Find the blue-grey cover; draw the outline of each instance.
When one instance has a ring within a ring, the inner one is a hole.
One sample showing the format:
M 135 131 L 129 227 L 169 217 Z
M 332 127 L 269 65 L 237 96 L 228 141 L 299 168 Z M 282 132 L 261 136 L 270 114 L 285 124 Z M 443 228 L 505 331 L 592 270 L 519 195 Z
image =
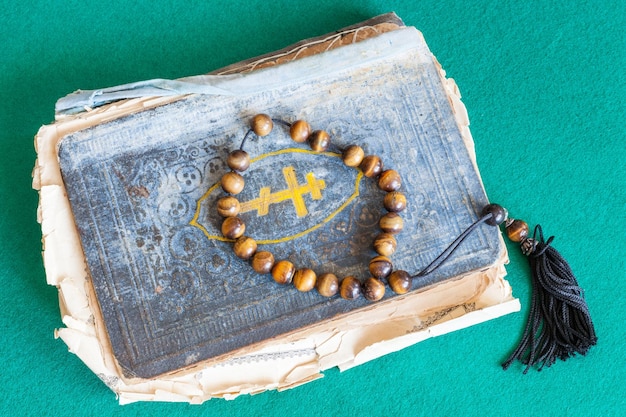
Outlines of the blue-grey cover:
M 58 148 L 63 177 L 112 350 L 125 377 L 149 378 L 176 370 L 346 314 L 355 314 L 372 304 L 362 298 L 355 301 L 322 297 L 315 291 L 305 293 L 275 283 L 269 275 L 260 275 L 232 253 L 232 243 L 222 238 L 215 202 L 222 194 L 217 182 L 228 169 L 225 163 L 228 153 L 240 144 L 253 114 L 264 113 L 290 121 L 305 119 L 316 129 L 328 130 L 335 145 L 358 144 L 401 174 L 409 208 L 403 212 L 404 230 L 398 237 L 398 250 L 391 256 L 395 269 L 417 272 L 438 255 L 458 234 L 474 221 L 488 200 L 456 120 L 438 66 L 419 33 L 408 27 L 317 55 L 242 75 L 217 80 L 225 93 L 199 92 L 162 106 L 100 124 L 64 137 Z M 255 158 L 244 175 L 247 184 L 239 199 L 244 203 L 246 234 L 259 241 L 259 249 L 271 251 L 277 259 L 289 259 L 298 267 L 367 279 L 369 260 L 376 255 L 371 246 L 383 210 L 383 192 L 357 169 L 345 167 L 336 152 L 317 154 L 291 141 L 287 131 L 278 124 L 268 137 L 249 140 L 245 149 Z M 438 271 L 414 281 L 413 292 L 494 264 L 502 250 L 497 228 L 482 225 Z M 388 288 L 384 301 L 394 296 Z

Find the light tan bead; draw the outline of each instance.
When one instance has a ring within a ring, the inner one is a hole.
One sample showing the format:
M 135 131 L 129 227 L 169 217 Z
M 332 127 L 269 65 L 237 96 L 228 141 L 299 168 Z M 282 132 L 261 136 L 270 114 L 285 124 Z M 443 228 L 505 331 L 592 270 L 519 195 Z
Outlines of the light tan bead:
M 262 137 L 268 135 L 272 131 L 273 127 L 273 122 L 270 116 L 263 114 L 256 114 L 252 120 L 251 127 L 255 134 Z
M 360 146 L 356 145 L 351 145 L 342 152 L 342 159 L 345 165 L 351 167 L 358 167 L 361 163 L 365 155 L 363 150 Z
M 353 276 L 347 276 L 341 281 L 340 288 L 340 296 L 347 300 L 351 300 L 355 299 L 359 297 L 361 293 L 361 285 L 358 279 Z
M 391 273 L 393 266 L 391 261 L 388 257 L 380 255 L 382 256 L 377 256 L 371 259 L 369 265 L 369 270 L 372 275 L 376 278 L 381 279 L 387 277 Z
M 295 268 L 294 264 L 286 260 L 282 260 L 275 263 L 271 271 L 272 276 L 277 283 L 282 284 L 288 284 L 292 282 L 293 276 L 295 272 Z
M 241 172 L 247 170 L 250 164 L 250 158 L 247 152 L 243 150 L 239 149 L 231 152 L 228 157 L 227 162 L 228 166 L 233 170 Z
M 290 135 L 293 140 L 298 143 L 302 143 L 306 142 L 311 133 L 311 129 L 310 124 L 303 120 L 298 120 L 292 124 L 290 128 Z
M 337 276 L 331 273 L 325 273 L 318 277 L 316 284 L 316 288 L 320 295 L 327 297 L 331 297 L 338 293 L 339 287 L 339 282 Z
M 247 260 L 251 258 L 255 253 L 257 249 L 257 244 L 255 240 L 247 236 L 242 236 L 236 240 L 233 246 L 233 250 L 236 256 L 243 260 Z
M 389 192 L 398 190 L 401 186 L 402 181 L 400 176 L 398 172 L 392 169 L 390 169 L 382 172 L 379 177 L 378 181 L 378 185 L 380 189 Z
M 403 222 L 402 218 L 398 214 L 394 212 L 390 212 L 381 217 L 379 223 L 379 227 L 385 232 L 393 234 L 397 234 L 401 232 L 403 228 Z
M 397 247 L 397 242 L 395 238 L 392 234 L 388 233 L 381 233 L 376 236 L 373 243 L 374 249 L 377 253 L 384 256 L 388 256 L 392 255 L 395 251 Z
M 234 217 L 238 215 L 241 211 L 241 207 L 239 201 L 235 197 L 231 196 L 227 196 L 219 199 L 217 203 L 217 208 L 218 214 L 222 217 Z
M 406 208 L 407 204 L 406 196 L 402 193 L 397 191 L 393 191 L 386 194 L 383 201 L 383 204 L 386 209 L 391 212 L 401 212 Z
M 320 152 L 326 151 L 330 145 L 330 138 L 327 132 L 322 130 L 317 130 L 312 132 L 308 139 L 309 145 L 313 151 Z
M 395 293 L 400 294 L 405 294 L 411 289 L 412 279 L 409 273 L 405 271 L 401 270 L 396 270 L 391 273 L 388 278 L 388 283 L 390 287 Z
M 245 186 L 245 182 L 243 177 L 239 174 L 231 171 L 223 175 L 221 181 L 221 185 L 223 190 L 228 193 L 233 194 L 237 194 L 241 192 Z
M 311 290 L 315 287 L 317 277 L 314 271 L 310 269 L 305 268 L 296 270 L 293 277 L 293 284 L 295 288 L 302 292 L 307 292 Z
M 369 155 L 364 157 L 360 165 L 360 167 L 364 175 L 369 178 L 374 178 L 382 172 L 383 168 L 383 164 L 381 160 L 378 156 L 373 155 Z
M 222 234 L 227 238 L 232 239 L 236 239 L 240 237 L 244 234 L 246 227 L 244 222 L 240 218 L 236 217 L 228 217 L 223 221 L 221 228 Z
M 257 251 L 253 256 L 251 261 L 251 265 L 254 270 L 258 273 L 265 274 L 270 273 L 274 265 L 275 261 L 274 257 L 272 253 L 267 251 Z
M 385 287 L 384 283 L 380 280 L 372 277 L 369 277 L 363 284 L 363 289 L 362 287 L 363 294 L 366 299 L 370 301 L 377 301 L 383 298 L 385 291 Z

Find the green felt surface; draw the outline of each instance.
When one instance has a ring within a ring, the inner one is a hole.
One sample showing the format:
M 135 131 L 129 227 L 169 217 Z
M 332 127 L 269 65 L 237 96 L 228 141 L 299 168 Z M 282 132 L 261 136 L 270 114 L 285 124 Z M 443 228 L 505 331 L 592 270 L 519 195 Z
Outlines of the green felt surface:
M 56 2 L 8 0 L 0 10 L 0 135 L 1 141 L 0 188 L 2 208 L 0 219 L 1 304 L 0 375 L 0 415 L 149 415 L 156 416 L 230 415 L 502 415 L 609 416 L 626 414 L 624 300 L 626 285 L 624 228 L 626 203 L 625 125 L 626 7 L 623 1 L 569 2 L 548 6 L 544 2 L 374 1 L 262 2 L 257 0 L 222 2 Z M 46 285 L 40 253 L 40 230 L 36 219 L 37 194 L 29 187 L 34 159 L 33 136 L 41 125 L 51 122 L 56 99 L 78 88 L 90 89 L 157 77 L 174 78 L 202 73 L 391 11 L 422 31 L 432 51 L 459 86 L 470 115 L 480 168 L 490 199 L 507 206 L 514 216 L 542 224 L 546 233 L 558 235 L 554 244 L 568 259 L 586 293 L 600 342 L 587 356 L 557 363 L 554 367 L 522 376 L 520 365 L 505 372 L 498 367 L 520 336 L 529 300 L 528 267 L 512 244 L 509 279 L 523 306 L 522 312 L 427 341 L 343 373 L 331 369 L 322 379 L 290 391 L 239 397 L 236 401 L 212 400 L 202 405 L 147 403 L 118 406 L 113 393 L 53 336 L 53 329 L 61 326 L 56 289 Z

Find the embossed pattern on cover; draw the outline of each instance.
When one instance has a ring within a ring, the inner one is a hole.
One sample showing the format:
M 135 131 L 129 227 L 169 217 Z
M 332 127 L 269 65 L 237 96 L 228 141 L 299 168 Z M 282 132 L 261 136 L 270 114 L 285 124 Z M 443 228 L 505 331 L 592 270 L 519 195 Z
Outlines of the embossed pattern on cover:
M 487 201 L 475 168 L 462 139 L 436 65 L 420 35 L 411 37 L 413 45 L 383 59 L 370 59 L 363 63 L 316 66 L 320 57 L 304 58 L 300 64 L 289 63 L 245 75 L 250 83 L 267 83 L 273 88 L 251 94 L 227 96 L 198 95 L 71 134 L 62 140 L 59 151 L 62 173 L 113 352 L 125 376 L 147 378 L 169 372 L 368 306 L 369 302 L 320 297 L 316 292 L 302 293 L 289 286 L 279 286 L 267 275 L 259 275 L 232 253 L 231 244 L 222 240 L 214 204 L 222 193 L 216 185 L 226 168 L 226 154 L 237 146 L 247 129 L 249 117 L 260 112 L 290 120 L 305 118 L 316 129 L 326 129 L 337 146 L 357 143 L 401 174 L 409 208 L 402 214 L 405 229 L 398 237 L 398 250 L 392 257 L 395 268 L 417 273 L 473 221 Z M 278 259 L 290 259 L 298 266 L 366 279 L 369 259 L 376 254 L 371 247 L 381 213 L 383 194 L 371 180 L 344 166 L 336 153 L 315 154 L 293 143 L 279 125 L 270 136 L 250 141 L 246 148 L 255 159 L 245 175 L 246 187 L 240 198 L 246 208 L 242 216 L 252 237 L 261 242 L 260 248 L 272 251 Z M 467 241 L 440 270 L 414 283 L 414 291 L 492 264 L 501 252 L 497 228 L 483 226 Z M 300 71 L 303 64 L 312 68 L 306 77 L 294 77 L 278 87 L 275 79 L 291 69 Z M 332 52 L 349 55 L 353 49 L 348 45 Z

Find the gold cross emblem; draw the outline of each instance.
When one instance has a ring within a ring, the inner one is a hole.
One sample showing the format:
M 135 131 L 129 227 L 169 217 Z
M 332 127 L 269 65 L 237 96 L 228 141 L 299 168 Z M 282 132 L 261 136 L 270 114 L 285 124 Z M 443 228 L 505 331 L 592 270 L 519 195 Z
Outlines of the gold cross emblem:
M 309 172 L 306 176 L 306 184 L 299 184 L 296 175 L 295 170 L 291 165 L 282 170 L 287 185 L 287 189 L 271 193 L 270 187 L 262 187 L 259 193 L 259 197 L 241 204 L 241 213 L 256 210 L 258 216 L 263 216 L 268 214 L 270 205 L 291 199 L 298 217 L 302 217 L 308 214 L 307 208 L 303 196 L 310 193 L 312 200 L 320 200 L 322 197 L 321 190 L 325 189 L 325 184 L 324 180 L 316 179 L 313 173 Z

